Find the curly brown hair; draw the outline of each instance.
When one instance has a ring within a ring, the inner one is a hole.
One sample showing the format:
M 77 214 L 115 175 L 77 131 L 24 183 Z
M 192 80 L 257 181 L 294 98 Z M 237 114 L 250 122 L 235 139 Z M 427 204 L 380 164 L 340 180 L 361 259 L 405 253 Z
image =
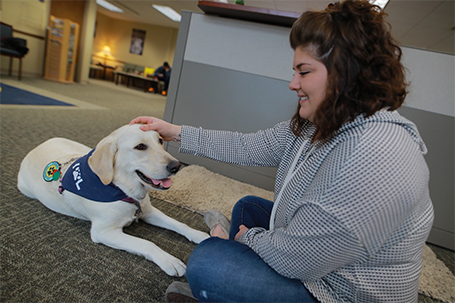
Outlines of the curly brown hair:
M 402 51 L 390 33 L 391 26 L 384 18 L 388 15 L 377 6 L 365 0 L 348 0 L 332 4 L 323 11 L 305 11 L 293 25 L 290 35 L 290 43 L 292 48 L 302 47 L 310 52 L 315 59 L 323 63 L 327 69 L 328 75 L 325 98 L 319 106 L 315 114 L 313 121 L 317 128 L 314 140 L 325 140 L 332 136 L 345 122 L 350 121 L 363 114 L 367 117 L 382 109 L 395 110 L 401 106 L 407 94 L 407 84 L 405 78 L 405 69 L 401 63 Z M 299 115 L 299 106 L 291 122 L 291 127 L 295 135 L 301 135 L 301 130 L 306 120 Z

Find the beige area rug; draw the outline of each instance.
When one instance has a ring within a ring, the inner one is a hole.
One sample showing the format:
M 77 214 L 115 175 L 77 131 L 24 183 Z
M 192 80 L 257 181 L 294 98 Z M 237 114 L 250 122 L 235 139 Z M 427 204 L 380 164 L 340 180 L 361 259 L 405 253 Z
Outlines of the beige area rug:
M 173 182 L 172 187 L 167 191 L 151 191 L 151 196 L 160 199 L 176 204 L 196 212 L 203 214 L 209 209 L 216 209 L 220 211 L 229 218 L 234 204 L 241 198 L 248 195 L 253 195 L 268 199 L 273 201 L 274 193 L 239 181 L 234 180 L 208 170 L 203 167 L 195 165 L 184 167 L 176 176 L 172 178 Z M 425 244 L 423 254 L 423 266 L 419 282 L 419 293 L 444 302 L 455 302 L 455 278 L 443 262 L 437 259 L 435 253 Z

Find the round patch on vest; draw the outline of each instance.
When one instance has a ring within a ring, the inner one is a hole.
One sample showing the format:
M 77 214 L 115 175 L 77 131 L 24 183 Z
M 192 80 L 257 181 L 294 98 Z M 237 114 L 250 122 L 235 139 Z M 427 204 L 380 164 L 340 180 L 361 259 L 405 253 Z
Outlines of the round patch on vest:
M 56 181 L 59 179 L 60 175 L 60 165 L 58 162 L 54 161 L 52 162 L 50 162 L 45 168 L 43 172 L 43 177 L 46 182 Z

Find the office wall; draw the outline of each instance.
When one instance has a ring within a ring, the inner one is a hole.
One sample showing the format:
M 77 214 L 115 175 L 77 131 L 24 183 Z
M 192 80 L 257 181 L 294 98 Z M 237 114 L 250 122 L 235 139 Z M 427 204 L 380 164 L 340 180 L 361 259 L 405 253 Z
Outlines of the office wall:
M 112 48 L 113 59 L 134 64 L 156 68 L 166 61 L 172 64 L 174 55 L 178 31 L 177 29 L 113 19 L 101 14 L 97 13 L 96 35 L 93 40 L 93 45 L 82 40 L 80 47 L 89 47 L 91 53 L 97 55 L 106 44 Z M 45 38 L 51 7 L 51 1 L 13 0 L 15 1 L 2 1 L 1 10 L 1 21 L 11 25 L 16 29 Z M 42 77 L 44 68 L 45 48 L 45 40 L 39 39 L 25 35 L 14 33 L 15 36 L 26 39 L 29 52 L 23 60 L 23 76 Z M 129 54 L 129 47 L 133 28 L 146 31 L 144 51 L 142 55 Z M 73 19 L 67 15 L 70 11 L 73 3 L 79 12 L 84 1 L 55 1 L 53 14 L 63 14 L 65 18 Z M 7 74 L 9 65 L 9 58 L 1 55 L 0 60 L 1 74 Z M 13 59 L 13 75 L 17 75 L 19 60 Z M 78 18 L 82 30 L 83 21 Z M 116 61 L 111 61 L 112 65 L 116 66 Z M 92 31 L 88 36 L 93 37 Z
M 45 37 L 50 7 L 50 1 L 41 2 L 37 1 L 17 0 L 12 1 L 2 1 L 1 6 L 1 21 L 13 26 L 14 29 L 26 32 L 38 36 Z M 23 76 L 42 76 L 44 67 L 45 45 L 45 40 L 32 37 L 25 35 L 14 33 L 14 37 L 22 38 L 27 40 L 27 45 L 30 50 L 23 60 L 23 64 L 22 68 Z M 9 57 L 4 56 L 0 56 L 1 74 L 7 74 L 9 65 Z M 17 75 L 19 63 L 19 59 L 13 59 L 13 75 Z
M 95 32 L 95 36 L 93 42 L 92 54 L 101 56 L 100 52 L 106 45 L 110 47 L 112 52 L 112 59 L 133 64 L 155 68 L 162 65 L 166 61 L 172 64 L 174 56 L 176 42 L 178 33 L 177 29 L 138 23 L 129 22 L 121 20 L 113 19 L 103 14 L 97 13 L 97 20 Z M 142 55 L 133 54 L 129 52 L 133 29 L 144 30 L 146 33 L 144 43 L 143 51 Z M 114 66 L 120 64 L 113 60 L 108 60 L 107 63 Z M 105 61 L 99 58 L 94 58 L 94 61 L 98 60 Z
M 297 105 L 297 96 L 288 87 L 293 74 L 292 65 L 293 53 L 288 43 L 289 28 L 280 27 L 211 16 L 195 13 L 184 13 L 179 33 L 170 88 L 164 116 L 165 120 L 178 124 L 184 124 L 213 129 L 223 129 L 244 132 L 251 132 L 261 129 L 271 127 L 278 122 L 290 119 Z M 429 149 L 426 159 L 431 172 L 430 192 L 435 208 L 435 221 L 429 241 L 436 244 L 454 249 L 454 105 L 454 56 L 422 50 L 403 47 L 404 64 L 408 69 L 407 79 L 411 81 L 410 92 L 405 105 L 399 112 L 417 124 L 421 134 Z M 274 185 L 275 170 L 270 168 L 255 168 L 224 164 L 210 160 L 178 153 L 179 144 L 172 142 L 167 145 L 168 151 L 183 162 L 201 165 L 226 176 L 264 188 L 272 190 Z

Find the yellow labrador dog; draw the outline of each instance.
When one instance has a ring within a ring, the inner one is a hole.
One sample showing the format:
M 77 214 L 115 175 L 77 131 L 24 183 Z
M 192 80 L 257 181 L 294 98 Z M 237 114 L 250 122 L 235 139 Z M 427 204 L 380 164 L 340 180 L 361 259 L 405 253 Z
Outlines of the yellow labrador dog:
M 22 162 L 18 176 L 18 188 L 24 195 L 40 201 L 48 208 L 59 213 L 91 221 L 91 238 L 95 242 L 143 256 L 154 262 L 170 276 L 184 276 L 186 269 L 185 264 L 178 259 L 162 250 L 152 242 L 125 234 L 122 229 L 136 219 L 140 219 L 148 223 L 180 233 L 189 240 L 198 243 L 209 237 L 207 233 L 196 230 L 167 216 L 150 204 L 149 190 L 167 190 L 171 184 L 169 177 L 175 174 L 180 168 L 180 163 L 163 149 L 163 142 L 158 133 L 141 131 L 138 124 L 121 127 L 99 142 L 94 151 L 82 144 L 64 138 L 53 138 L 43 143 L 28 153 Z

